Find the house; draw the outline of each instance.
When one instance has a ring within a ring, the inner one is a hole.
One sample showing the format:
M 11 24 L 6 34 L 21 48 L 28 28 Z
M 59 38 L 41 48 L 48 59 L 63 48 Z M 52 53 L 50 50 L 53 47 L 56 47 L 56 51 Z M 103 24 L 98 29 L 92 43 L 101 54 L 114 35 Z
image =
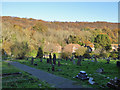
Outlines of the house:
M 94 45 L 93 43 L 90 44 L 89 45 L 88 43 L 87 48 L 89 48 L 89 52 L 91 52 L 95 50 Z
M 76 50 L 80 47 L 82 47 L 78 44 L 69 44 L 67 45 L 63 48 L 63 52 L 70 52 L 75 53 Z
M 85 41 L 84 44 L 85 42 L 85 47 L 89 48 L 89 52 L 94 51 L 95 50 L 94 45 L 94 44 L 89 41 Z
M 118 44 L 111 44 L 112 50 L 113 51 L 117 51 L 118 47 Z
M 46 44 L 45 42 L 44 51 L 44 52 L 53 53 L 61 53 L 62 47 L 57 43 L 51 43 L 47 42 Z

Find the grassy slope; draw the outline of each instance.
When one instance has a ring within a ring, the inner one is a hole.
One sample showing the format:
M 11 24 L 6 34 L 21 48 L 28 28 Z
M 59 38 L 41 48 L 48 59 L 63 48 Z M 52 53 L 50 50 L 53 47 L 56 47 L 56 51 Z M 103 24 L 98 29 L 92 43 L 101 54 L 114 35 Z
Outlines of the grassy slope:
M 16 75 L 12 76 L 14 75 L 4 76 L 2 78 L 2 88 L 48 88 L 51 86 L 49 85 L 45 82 L 43 82 L 32 76 L 25 72 L 21 71 L 18 69 L 10 65 L 9 67 L 7 62 L 3 62 L 2 65 L 2 73 L 9 73 L 22 72 L 22 75 Z M 41 87 L 37 85 L 40 84 L 41 84 Z
M 116 65 L 116 61 L 115 60 L 111 60 L 111 62 L 110 62 L 111 64 L 104 64 L 107 62 L 104 60 L 99 60 L 98 59 L 99 63 L 97 63 L 89 61 L 82 61 L 82 66 L 73 65 L 73 62 L 69 61 L 62 60 L 61 62 L 62 66 L 58 67 L 56 64 L 55 69 L 55 70 L 60 69 L 62 69 L 62 71 L 57 72 L 59 71 L 52 72 L 50 69 L 49 73 L 52 73 L 59 76 L 62 76 L 69 79 L 78 81 L 78 84 L 81 84 L 86 87 L 95 87 L 99 88 L 100 85 L 106 85 L 106 84 L 109 80 L 114 78 L 115 77 L 119 77 L 120 79 L 119 72 L 120 74 L 119 69 Z M 51 65 L 46 63 L 46 59 L 42 60 L 44 61 L 42 62 L 41 63 L 39 59 L 36 59 L 34 63 L 36 63 L 37 61 L 38 66 L 30 65 L 30 60 L 26 61 L 28 60 L 14 60 L 19 62 L 21 62 L 19 63 L 25 64 L 29 66 L 43 70 L 48 72 L 48 68 L 50 67 L 51 69 Z M 100 84 L 98 85 L 91 85 L 87 82 L 89 81 L 82 81 L 78 79 L 74 78 L 73 77 L 77 75 L 81 70 L 87 71 L 85 72 L 87 73 L 89 77 L 93 77 L 95 81 L 96 82 Z M 99 68 L 104 68 L 105 73 L 104 74 L 100 74 L 96 73 L 96 70 Z M 104 77 L 110 77 L 110 79 L 104 79 Z M 75 60 L 76 62 L 78 61 L 76 60 Z

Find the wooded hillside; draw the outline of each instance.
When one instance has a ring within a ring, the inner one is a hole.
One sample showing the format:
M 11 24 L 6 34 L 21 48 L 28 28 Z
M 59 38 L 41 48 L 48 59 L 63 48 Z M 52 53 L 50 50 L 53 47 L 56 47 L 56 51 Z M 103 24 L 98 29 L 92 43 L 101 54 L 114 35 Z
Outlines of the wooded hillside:
M 34 54 L 38 51 L 35 51 L 40 47 L 42 47 L 43 48 L 48 42 L 56 45 L 57 44 L 64 46 L 67 44 L 72 43 L 77 43 L 82 44 L 85 42 L 89 42 L 94 43 L 95 39 L 95 37 L 99 34 L 104 34 L 108 35 L 110 40 L 111 40 L 111 43 L 118 43 L 118 25 L 117 23 L 101 22 L 55 22 L 51 22 L 29 18 L 21 18 L 17 17 L 3 16 L 2 19 L 2 38 L 0 41 L 1 44 L 2 42 L 3 49 L 10 55 L 14 53 L 12 51 L 14 46 L 18 48 L 14 48 L 16 51 L 19 47 L 27 45 L 25 46 L 27 46 L 26 50 L 29 49 L 29 53 L 26 54 L 29 55 Z

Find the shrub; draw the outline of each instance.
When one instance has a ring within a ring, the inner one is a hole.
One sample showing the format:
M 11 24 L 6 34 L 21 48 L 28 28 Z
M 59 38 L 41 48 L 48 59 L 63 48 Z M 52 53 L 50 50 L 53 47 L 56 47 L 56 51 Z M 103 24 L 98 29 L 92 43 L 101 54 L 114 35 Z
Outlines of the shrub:
M 118 53 L 113 52 L 113 54 L 112 52 L 110 56 L 115 59 L 118 57 Z
M 39 58 L 43 58 L 43 51 L 41 47 L 39 47 L 38 52 L 36 57 Z
M 110 55 L 110 53 L 105 52 L 107 53 L 102 53 L 101 52 L 100 57 L 104 57 L 108 58 Z
M 87 48 L 83 47 L 81 47 L 77 49 L 75 53 L 76 56 L 81 56 L 79 55 L 83 56 L 87 51 Z
M 61 58 L 66 59 L 66 57 L 71 57 L 72 55 L 72 53 L 68 52 L 64 52 L 62 53 L 61 54 Z
M 82 56 L 85 58 L 90 58 L 92 56 L 88 53 L 86 53 Z
M 26 54 L 29 50 L 27 42 L 24 42 L 20 43 L 16 42 L 15 44 L 11 46 L 11 54 L 12 54 L 14 58 L 23 59 L 24 58 Z

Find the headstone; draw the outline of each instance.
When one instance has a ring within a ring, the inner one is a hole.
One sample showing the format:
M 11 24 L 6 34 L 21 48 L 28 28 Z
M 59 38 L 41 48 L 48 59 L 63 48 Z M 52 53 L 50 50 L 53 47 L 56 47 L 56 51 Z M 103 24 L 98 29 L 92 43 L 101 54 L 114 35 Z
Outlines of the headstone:
M 73 60 L 73 64 L 75 64 L 75 60 Z
M 101 73 L 105 72 L 104 71 L 104 69 L 102 68 L 100 68 L 96 70 L 96 72 Z
M 70 60 L 71 61 L 73 61 L 74 57 L 72 56 Z
M 50 52 L 49 57 L 49 61 L 51 65 L 52 63 L 52 57 Z
M 35 63 L 34 66 L 37 66 L 37 63 Z
M 120 79 L 116 79 L 118 78 L 114 79 L 111 79 L 110 82 L 107 83 L 107 85 L 108 87 L 116 90 L 120 90 Z
M 81 79 L 82 80 L 88 80 L 90 78 L 88 77 L 87 76 L 87 75 L 85 71 L 80 71 L 76 77 L 77 78 Z
M 68 59 L 68 57 L 66 57 L 66 62 Z
M 34 58 L 32 58 L 31 60 L 31 64 L 32 66 L 34 62 Z
M 89 81 L 90 84 L 94 84 L 95 82 L 94 83 L 92 76 L 91 78 L 90 76 Z
M 48 71 L 50 71 L 50 68 L 48 68 Z
M 10 63 L 8 63 L 8 66 L 10 66 Z
M 108 57 L 107 62 L 108 65 L 110 61 L 110 60 Z
M 117 61 L 117 66 L 120 67 L 120 61 Z
M 91 60 L 91 62 L 94 62 L 94 60 Z
M 55 68 L 53 63 L 52 67 L 52 71 L 55 71 Z
M 81 67 L 82 56 L 79 56 L 78 59 L 77 65 L 80 65 Z
M 58 69 L 57 71 L 62 71 L 62 69 Z
M 97 57 L 95 55 L 94 60 L 95 58 L 95 62 L 97 62 Z
M 42 62 L 42 58 L 41 57 L 40 62 Z
M 58 66 L 60 66 L 61 65 L 59 60 L 58 62 Z
M 53 58 L 53 64 L 56 65 L 56 55 L 54 53 Z
M 49 59 L 47 57 L 47 63 L 49 63 Z

